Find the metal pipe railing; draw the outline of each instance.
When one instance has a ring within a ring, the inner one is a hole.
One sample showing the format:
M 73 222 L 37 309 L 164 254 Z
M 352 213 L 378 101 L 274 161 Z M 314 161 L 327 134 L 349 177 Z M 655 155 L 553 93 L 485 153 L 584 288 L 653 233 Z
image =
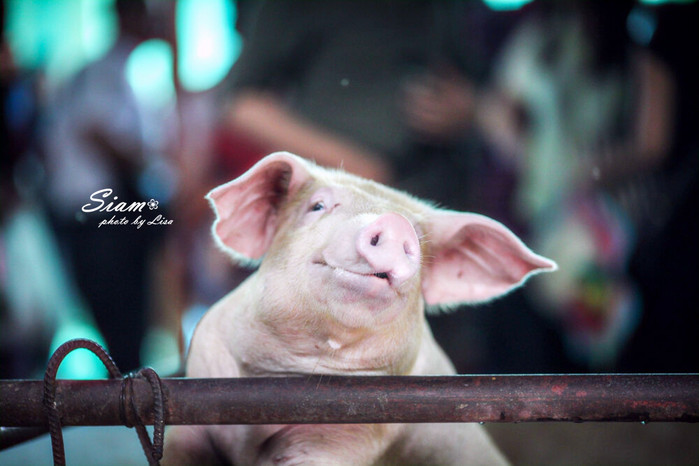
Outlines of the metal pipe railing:
M 165 406 L 165 424 L 280 424 L 325 423 L 505 422 L 561 421 L 576 422 L 598 421 L 627 422 L 699 422 L 699 374 L 597 374 L 593 375 L 470 375 L 423 377 L 384 377 L 314 376 L 274 378 L 201 379 L 167 378 L 161 380 Z M 119 379 L 85 381 L 61 380 L 57 382 L 56 401 L 62 425 L 124 425 L 124 382 Z M 0 380 L 0 426 L 11 427 L 45 426 L 47 422 L 42 399 L 44 395 L 44 382 L 39 380 Z M 153 424 L 153 391 L 145 379 L 132 379 L 127 401 L 143 424 Z

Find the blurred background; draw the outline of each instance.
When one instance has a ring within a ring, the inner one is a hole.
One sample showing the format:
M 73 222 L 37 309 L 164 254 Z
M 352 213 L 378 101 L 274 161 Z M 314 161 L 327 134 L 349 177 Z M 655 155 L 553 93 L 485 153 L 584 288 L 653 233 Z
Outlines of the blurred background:
M 164 375 L 180 373 L 188 339 L 200 315 L 247 275 L 214 249 L 208 231 L 213 217 L 203 197 L 210 188 L 239 175 L 267 152 L 285 150 L 395 186 L 449 208 L 484 213 L 508 225 L 536 251 L 559 262 L 560 271 L 533 279 L 525 288 L 494 302 L 430 317 L 436 336 L 462 373 L 651 372 L 698 372 L 697 258 L 697 1 L 423 1 L 401 2 L 197 0 L 3 0 L 2 5 L 2 154 L 0 212 L 0 378 L 41 377 L 50 351 L 69 338 L 84 336 L 103 342 L 124 371 L 150 364 Z M 77 353 L 61 368 L 65 377 L 94 377 L 104 373 L 95 358 Z

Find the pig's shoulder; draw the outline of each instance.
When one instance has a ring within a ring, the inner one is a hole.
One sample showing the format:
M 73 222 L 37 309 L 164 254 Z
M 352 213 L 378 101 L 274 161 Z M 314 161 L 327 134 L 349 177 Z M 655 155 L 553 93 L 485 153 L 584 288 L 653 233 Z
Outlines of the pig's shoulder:
M 193 335 L 187 357 L 187 377 L 240 377 L 240 369 L 232 351 L 231 344 L 236 320 L 233 316 L 235 299 L 231 299 L 231 295 L 228 295 L 212 307 L 202 318 L 198 324 Z
M 455 373 L 455 369 L 447 356 L 442 349 L 437 343 L 434 338 L 426 321 L 424 324 L 420 347 L 411 375 L 451 375 Z

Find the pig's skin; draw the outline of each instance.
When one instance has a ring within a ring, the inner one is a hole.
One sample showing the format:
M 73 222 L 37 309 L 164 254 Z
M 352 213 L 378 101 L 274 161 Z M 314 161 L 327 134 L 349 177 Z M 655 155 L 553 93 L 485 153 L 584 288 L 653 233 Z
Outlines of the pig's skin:
M 555 269 L 554 263 L 530 251 L 507 228 L 485 217 L 440 210 L 396 190 L 338 171 L 323 169 L 288 153 L 270 154 L 239 179 L 216 189 L 208 196 L 217 213 L 213 234 L 225 251 L 237 258 L 261 259 L 258 271 L 214 306 L 201 321 L 192 340 L 186 371 L 188 377 L 233 377 L 301 375 L 305 374 L 408 375 L 454 374 L 453 366 L 434 340 L 424 316 L 425 304 L 438 305 L 489 300 L 522 284 L 531 274 Z M 475 424 L 387 424 L 383 425 L 215 426 L 177 426 L 168 431 L 164 463 L 176 464 L 234 463 L 239 464 L 505 464 L 505 460 L 481 427 Z M 362 234 L 378 242 L 377 230 L 388 241 L 397 238 L 387 262 L 370 248 L 363 252 Z

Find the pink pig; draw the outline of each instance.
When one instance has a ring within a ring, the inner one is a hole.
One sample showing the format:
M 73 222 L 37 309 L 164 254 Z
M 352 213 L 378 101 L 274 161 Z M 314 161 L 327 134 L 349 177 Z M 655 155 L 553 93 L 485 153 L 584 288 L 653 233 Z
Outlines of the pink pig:
M 241 177 L 217 188 L 207 195 L 217 215 L 212 231 L 218 244 L 236 260 L 261 261 L 258 270 L 205 314 L 193 337 L 185 374 L 190 377 L 297 376 L 307 374 L 376 375 L 424 375 L 453 374 L 455 369 L 433 338 L 425 317 L 425 307 L 488 301 L 519 286 L 531 275 L 557 268 L 553 262 L 530 251 L 508 228 L 482 215 L 441 210 L 401 192 L 342 171 L 325 169 L 289 153 L 275 153 L 264 158 Z M 479 424 L 423 424 L 335 425 L 284 425 L 176 426 L 168 432 L 164 462 L 175 464 L 201 464 L 225 461 L 235 464 L 499 464 L 507 462 Z

